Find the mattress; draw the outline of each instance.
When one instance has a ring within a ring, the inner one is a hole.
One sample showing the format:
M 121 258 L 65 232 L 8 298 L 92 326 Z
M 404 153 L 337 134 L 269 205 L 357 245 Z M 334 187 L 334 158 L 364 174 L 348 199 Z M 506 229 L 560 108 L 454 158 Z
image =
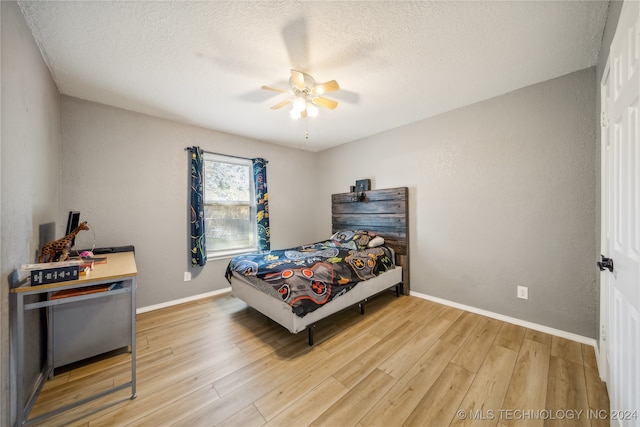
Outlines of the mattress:
M 258 289 L 248 281 L 246 277 L 238 273 L 234 272 L 231 277 L 232 294 L 242 300 L 255 309 L 295 334 L 304 330 L 309 326 L 326 317 L 363 301 L 368 298 L 394 286 L 402 282 L 402 267 L 397 267 L 382 273 L 375 277 L 359 283 L 346 293 L 302 317 L 296 315 L 288 304 Z

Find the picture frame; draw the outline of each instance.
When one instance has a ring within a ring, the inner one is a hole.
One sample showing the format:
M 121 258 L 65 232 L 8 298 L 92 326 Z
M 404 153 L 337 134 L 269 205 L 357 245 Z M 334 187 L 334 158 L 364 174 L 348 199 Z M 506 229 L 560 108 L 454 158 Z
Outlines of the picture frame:
M 361 180 L 356 180 L 355 190 L 358 192 L 371 190 L 370 189 L 371 183 L 371 179 L 359 179 Z

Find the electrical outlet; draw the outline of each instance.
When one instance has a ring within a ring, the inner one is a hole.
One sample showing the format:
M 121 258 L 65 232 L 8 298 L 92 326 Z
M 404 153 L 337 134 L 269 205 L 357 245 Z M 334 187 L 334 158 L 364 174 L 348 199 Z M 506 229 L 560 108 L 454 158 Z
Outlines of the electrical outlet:
M 184 281 L 190 281 L 191 279 L 191 272 L 184 272 Z
M 528 300 L 528 287 L 521 286 L 517 286 L 517 298 Z

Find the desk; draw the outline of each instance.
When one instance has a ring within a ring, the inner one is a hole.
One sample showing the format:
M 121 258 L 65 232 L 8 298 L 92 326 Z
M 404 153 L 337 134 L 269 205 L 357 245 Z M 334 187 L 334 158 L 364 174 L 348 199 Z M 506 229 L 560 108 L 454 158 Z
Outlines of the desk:
M 21 286 L 11 289 L 11 295 L 16 298 L 17 310 L 16 316 L 17 324 L 17 402 L 18 406 L 17 421 L 18 426 L 24 425 L 47 418 L 125 388 L 131 387 L 131 398 L 136 398 L 136 350 L 135 327 L 136 305 L 135 301 L 137 269 L 133 252 L 125 252 L 105 255 L 107 262 L 103 264 L 96 264 L 93 271 L 77 280 L 33 286 L 30 286 L 29 279 Z M 31 396 L 25 400 L 24 368 L 25 336 L 24 313 L 28 310 L 48 308 L 50 321 L 53 307 L 62 306 L 66 304 L 80 304 L 84 301 L 95 300 L 99 298 L 107 302 L 113 297 L 125 293 L 130 293 L 130 319 L 131 334 L 129 343 L 131 350 L 131 380 L 99 393 L 77 401 L 54 410 L 30 420 L 28 416 L 46 379 L 52 375 L 54 367 L 53 354 L 56 339 L 52 322 L 48 322 L 48 355 L 44 373 Z M 121 287 L 107 291 L 55 299 L 48 298 L 53 293 L 58 291 L 90 286 L 113 283 L 121 281 Z M 24 299 L 32 295 L 46 295 L 48 300 L 28 303 Z

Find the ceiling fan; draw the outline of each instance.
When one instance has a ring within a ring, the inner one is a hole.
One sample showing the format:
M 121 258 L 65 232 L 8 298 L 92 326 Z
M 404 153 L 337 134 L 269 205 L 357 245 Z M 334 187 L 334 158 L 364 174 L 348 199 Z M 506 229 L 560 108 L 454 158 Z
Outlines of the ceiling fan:
M 341 89 L 335 79 L 324 83 L 316 84 L 315 79 L 310 75 L 297 70 L 291 69 L 291 76 L 289 80 L 290 89 L 286 90 L 262 85 L 262 89 L 293 95 L 291 97 L 271 107 L 274 110 L 281 108 L 289 104 L 293 104 L 291 112 L 292 117 L 296 118 L 313 116 L 317 115 L 317 109 L 315 105 L 334 110 L 339 103 L 322 95 Z

